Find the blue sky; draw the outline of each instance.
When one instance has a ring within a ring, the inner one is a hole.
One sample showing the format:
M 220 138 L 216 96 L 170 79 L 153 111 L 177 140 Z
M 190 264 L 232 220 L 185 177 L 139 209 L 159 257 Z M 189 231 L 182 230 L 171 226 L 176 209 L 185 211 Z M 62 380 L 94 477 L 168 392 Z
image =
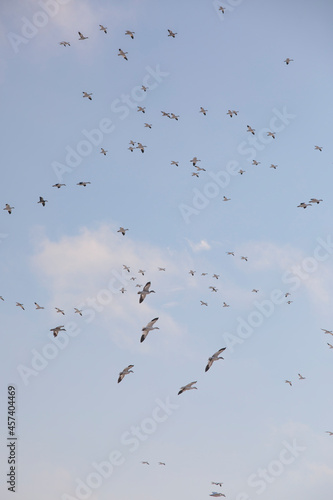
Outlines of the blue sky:
M 229 500 L 329 499 L 333 484 L 332 437 L 325 431 L 333 431 L 331 387 L 333 339 L 321 329 L 333 330 L 332 157 L 331 144 L 332 2 L 242 0 L 177 2 L 77 0 L 14 1 L 0 6 L 2 157 L 0 245 L 1 259 L 1 390 L 2 444 L 7 440 L 7 385 L 15 385 L 17 393 L 17 500 L 121 499 L 162 500 L 172 497 L 207 498 L 212 491 L 222 492 Z M 11 498 L 6 486 L 7 450 L 4 443 L 1 452 L 2 498 Z M 141 330 L 155 316 L 159 327 L 140 344 Z M 224 358 L 205 372 L 208 357 L 225 346 Z M 139 304 L 137 292 L 148 280 L 155 291 Z M 197 389 L 177 395 L 181 386 L 196 380 Z M 131 363 L 134 371 L 117 384 L 118 374 Z M 128 150 L 130 140 L 146 146 L 144 153 Z M 65 324 L 66 331 L 54 339 L 49 329 Z M 305 209 L 296 206 L 313 198 L 324 200 Z M 196 177 L 190 160 L 196 155 L 201 170 Z M 162 116 L 161 110 L 180 116 L 178 121 Z M 127 52 L 128 62 L 118 55 L 119 48 Z M 3 209 L 7 203 L 15 207 L 10 215 Z M 232 119 L 226 114 L 229 109 L 239 111 Z M 44 207 L 37 203 L 41 195 L 48 201 Z M 92 92 L 92 101 L 84 98 L 82 92 Z M 123 237 L 118 231 L 120 226 L 129 229 Z M 86 187 L 76 186 L 81 180 L 91 182 Z M 255 129 L 255 137 L 247 131 L 247 124 Z M 67 184 L 60 189 L 51 186 L 58 182 Z M 89 38 L 79 41 L 78 30 Z M 99 30 L 100 23 L 108 28 L 106 34 Z M 124 31 L 135 31 L 133 41 Z M 75 306 L 82 310 L 82 317 L 74 313 Z M 34 301 L 45 308 L 36 311 Z M 210 482 L 223 482 L 222 489 Z M 168 28 L 177 34 L 168 38 Z M 14 305 L 23 302 L 25 311 Z

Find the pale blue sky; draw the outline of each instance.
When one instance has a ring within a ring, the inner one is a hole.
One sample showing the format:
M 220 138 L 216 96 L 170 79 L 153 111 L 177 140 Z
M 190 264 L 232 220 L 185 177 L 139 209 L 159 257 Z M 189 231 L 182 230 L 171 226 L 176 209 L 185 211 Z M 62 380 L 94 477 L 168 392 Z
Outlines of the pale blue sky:
M 117 499 L 164 500 L 174 497 L 208 498 L 211 491 L 222 491 L 229 500 L 330 499 L 333 485 L 332 438 L 324 431 L 333 431 L 331 390 L 333 339 L 320 328 L 333 329 L 332 166 L 332 2 L 242 0 L 177 2 L 78 0 L 47 3 L 56 14 L 42 14 L 46 1 L 14 1 L 0 7 L 2 146 L 2 176 L 0 185 L 1 319 L 1 390 L 2 444 L 6 439 L 6 394 L 9 383 L 17 387 L 17 500 L 66 500 L 80 497 L 76 485 L 97 470 L 92 465 L 106 460 L 118 449 L 122 463 L 84 498 L 94 500 Z M 82 141 L 106 119 L 111 131 L 102 130 L 86 156 L 79 155 L 74 168 L 66 159 L 69 151 L 80 151 Z M 5 480 L 8 468 L 5 444 L 1 448 L 1 498 L 11 498 Z M 56 348 L 49 329 L 64 323 L 68 332 L 72 321 L 76 331 L 56 337 L 68 345 Z M 136 285 L 150 281 L 155 292 L 139 305 Z M 225 346 L 224 358 L 205 373 L 208 356 Z M 151 332 L 141 345 L 141 328 L 157 316 L 159 330 Z M 35 358 L 48 350 L 55 355 L 36 370 Z M 119 371 L 132 363 L 134 372 L 117 385 Z M 196 380 L 198 389 L 178 396 L 179 387 Z M 191 176 L 193 155 L 201 159 L 199 178 Z M 149 429 L 135 446 L 133 425 Z M 145 152 L 127 150 L 130 140 L 146 145 Z M 313 198 L 324 200 L 304 210 L 296 206 Z M 258 478 L 260 468 L 275 471 L 266 482 Z M 26 38 L 27 22 L 44 24 Z M 161 110 L 181 115 L 178 121 L 162 117 Z M 51 186 L 60 181 L 59 164 L 64 170 L 61 190 Z M 15 207 L 11 216 L 2 210 L 7 202 Z M 128 53 L 128 62 L 117 55 L 119 47 Z M 93 92 L 92 101 L 82 98 L 82 91 Z M 37 203 L 40 195 L 49 201 L 44 208 Z M 124 34 L 126 30 L 136 31 L 134 41 Z M 130 229 L 124 237 L 117 231 L 120 226 Z M 75 185 L 82 180 L 92 182 L 86 188 Z M 74 313 L 74 306 L 83 309 L 83 318 Z M 254 137 L 246 131 L 249 124 L 257 131 Z M 122 272 L 123 263 L 131 267 L 131 273 Z M 55 312 L 55 306 L 65 310 L 65 317 Z M 277 133 L 275 139 L 266 138 L 269 130 Z M 230 120 L 229 108 L 240 112 Z M 282 298 L 277 305 L 272 300 L 278 292 Z M 80 42 L 77 31 L 90 38 Z M 35 311 L 35 300 L 46 309 Z M 107 27 L 107 35 L 99 30 L 99 23 Z M 146 113 L 137 112 L 137 105 L 146 107 Z M 223 481 L 222 490 L 210 481 Z M 72 44 L 68 47 L 59 46 L 62 39 Z M 225 15 L 218 11 L 218 4 L 226 8 Z M 147 93 L 137 91 L 146 82 Z M 288 57 L 295 60 L 287 66 L 283 61 Z M 172 409 L 162 410 L 168 399 Z M 201 106 L 208 110 L 205 117 L 199 111 Z M 168 28 L 178 34 L 168 38 Z M 219 186 L 215 178 L 228 179 Z M 14 305 L 22 301 L 25 312 Z

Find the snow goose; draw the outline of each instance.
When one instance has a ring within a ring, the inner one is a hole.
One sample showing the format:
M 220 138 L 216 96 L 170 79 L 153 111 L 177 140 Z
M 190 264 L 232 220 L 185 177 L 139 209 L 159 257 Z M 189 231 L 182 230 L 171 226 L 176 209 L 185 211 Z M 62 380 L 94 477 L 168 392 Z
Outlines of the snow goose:
M 125 52 L 121 49 L 119 49 L 119 51 L 118 56 L 122 56 L 126 61 L 128 61 L 128 57 L 127 59 L 126 54 L 129 52 Z
M 122 381 L 125 376 L 126 375 L 130 373 L 134 373 L 133 370 L 130 369 L 134 367 L 134 365 L 128 365 L 126 368 L 119 373 L 118 382 L 119 384 Z
M 225 358 L 218 356 L 227 348 L 221 348 L 210 357 L 209 356 L 208 362 L 205 368 L 205 372 L 207 372 L 211 367 L 213 363 L 219 359 L 223 359 Z
M 155 327 L 154 324 L 156 323 L 159 318 L 158 317 L 153 319 L 146 325 L 146 326 L 142 328 L 142 331 L 143 333 L 140 340 L 141 344 L 144 341 L 150 331 L 157 329 L 159 329 L 159 327 Z
M 179 393 L 178 391 L 178 395 L 179 395 L 186 391 L 194 389 L 197 389 L 197 387 L 193 387 L 195 386 L 193 385 L 197 383 L 197 381 L 193 381 L 195 382 L 192 382 L 180 388 Z
M 11 214 L 13 209 L 16 207 L 11 207 L 10 205 L 6 203 L 5 207 L 6 208 L 2 209 L 8 211 L 8 214 Z
M 142 303 L 144 300 L 147 294 L 154 293 L 156 292 L 153 290 L 149 290 L 150 286 L 151 286 L 151 282 L 147 282 L 142 291 L 136 292 L 140 295 L 139 299 L 139 303 Z

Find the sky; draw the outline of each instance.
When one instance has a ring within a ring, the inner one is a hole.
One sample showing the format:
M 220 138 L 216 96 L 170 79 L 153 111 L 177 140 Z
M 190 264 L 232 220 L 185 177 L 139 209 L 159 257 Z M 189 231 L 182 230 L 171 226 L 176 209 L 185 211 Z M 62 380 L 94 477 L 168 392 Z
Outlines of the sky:
M 1 499 L 13 498 L 9 483 L 8 385 L 15 387 L 15 499 L 20 500 L 123 500 L 206 499 L 214 491 L 231 500 L 330 499 L 333 486 L 333 403 L 329 393 L 333 380 L 333 337 L 323 330 L 333 330 L 332 132 L 332 1 L 284 0 L 159 1 L 147 0 L 18 0 L 0 3 L 2 158 L 0 191 L 1 399 Z M 157 328 L 141 343 L 142 328 L 155 317 Z M 222 357 L 205 373 L 208 358 L 223 347 Z M 138 292 L 149 281 L 153 292 L 140 304 Z M 131 364 L 134 370 L 117 383 L 120 372 Z M 178 394 L 181 387 L 196 380 L 195 389 Z M 62 325 L 67 330 L 54 337 L 50 329 Z M 161 111 L 178 116 L 178 120 L 163 116 Z M 88 38 L 79 41 L 78 31 Z M 127 60 L 117 54 L 126 51 Z

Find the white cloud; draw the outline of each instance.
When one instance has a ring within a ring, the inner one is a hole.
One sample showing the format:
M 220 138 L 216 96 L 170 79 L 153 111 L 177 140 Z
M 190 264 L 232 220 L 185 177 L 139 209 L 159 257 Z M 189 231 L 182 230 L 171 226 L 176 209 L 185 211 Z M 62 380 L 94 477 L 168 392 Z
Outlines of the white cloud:
M 200 242 L 199 243 L 195 243 L 190 240 L 186 238 L 187 241 L 189 245 L 193 252 L 199 252 L 205 250 L 210 250 L 211 248 L 211 247 L 208 242 L 204 240 L 200 240 Z

